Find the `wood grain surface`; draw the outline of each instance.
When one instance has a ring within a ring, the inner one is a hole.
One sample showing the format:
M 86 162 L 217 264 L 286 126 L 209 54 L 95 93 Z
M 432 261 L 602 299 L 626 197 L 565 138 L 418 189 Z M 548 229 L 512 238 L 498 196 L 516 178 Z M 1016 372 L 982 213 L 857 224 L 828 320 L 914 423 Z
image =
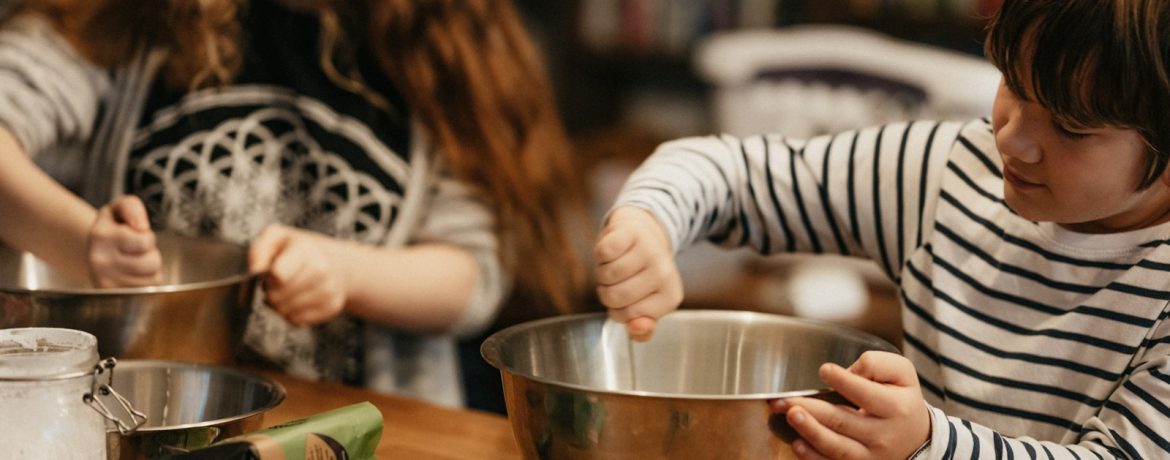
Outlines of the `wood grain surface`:
M 443 407 L 407 398 L 384 394 L 346 385 L 308 381 L 276 372 L 248 370 L 269 377 L 283 385 L 287 393 L 285 402 L 264 415 L 263 426 L 267 427 L 367 400 L 380 410 L 383 416 L 384 426 L 377 452 L 378 459 L 415 459 L 472 460 L 517 459 L 521 458 L 507 418 L 488 412 Z

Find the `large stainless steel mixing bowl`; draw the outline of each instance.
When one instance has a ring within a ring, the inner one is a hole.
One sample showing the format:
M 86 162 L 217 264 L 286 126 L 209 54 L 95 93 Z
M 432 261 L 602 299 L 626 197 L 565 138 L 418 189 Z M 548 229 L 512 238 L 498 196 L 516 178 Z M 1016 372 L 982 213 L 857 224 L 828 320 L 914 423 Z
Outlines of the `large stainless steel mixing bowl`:
M 280 384 L 262 376 L 222 367 L 163 361 L 137 360 L 119 360 L 113 371 L 112 389 L 128 400 L 133 408 L 147 415 L 147 422 L 131 435 L 122 435 L 116 430 L 107 432 L 107 459 L 132 460 L 151 459 L 208 446 L 213 442 L 262 429 L 263 414 L 283 402 L 286 392 Z M 116 401 L 108 398 L 105 402 L 117 416 Z
M 164 283 L 158 286 L 134 288 L 98 289 L 55 270 L 30 254 L 0 246 L 0 328 L 31 327 L 58 327 L 85 331 L 97 336 L 100 356 L 124 359 L 161 359 L 201 363 L 230 364 L 239 346 L 258 278 L 247 274 L 247 249 L 242 246 L 211 240 L 159 233 L 158 240 L 163 259 Z
M 480 348 L 485 359 L 501 371 L 508 413 L 519 445 L 528 459 L 636 459 L 711 458 L 728 459 L 795 458 L 791 451 L 792 432 L 781 416 L 772 416 L 766 400 L 797 396 L 840 397 L 825 388 L 818 376 L 818 367 L 826 361 L 848 366 L 866 350 L 898 351 L 891 344 L 869 334 L 828 324 L 775 315 L 748 312 L 683 310 L 660 319 L 651 342 L 630 343 L 624 327 L 608 327 L 603 314 L 566 316 L 519 324 L 491 335 Z

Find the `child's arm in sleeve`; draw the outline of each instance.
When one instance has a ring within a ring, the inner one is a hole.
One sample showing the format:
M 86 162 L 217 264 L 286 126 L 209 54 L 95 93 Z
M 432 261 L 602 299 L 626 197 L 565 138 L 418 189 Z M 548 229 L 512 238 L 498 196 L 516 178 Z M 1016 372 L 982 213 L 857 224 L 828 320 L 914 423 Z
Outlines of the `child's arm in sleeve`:
M 78 280 L 89 279 L 89 272 L 85 260 L 88 247 L 88 233 L 97 216 L 97 211 L 82 199 L 67 190 L 35 165 L 10 132 L 0 125 L 0 164 L 4 165 L 0 170 L 0 238 L 10 245 L 31 252 L 58 269 L 68 273 Z
M 330 319 L 345 311 L 378 323 L 421 333 L 474 334 L 490 325 L 509 286 L 507 278 L 502 272 L 492 207 L 468 186 L 449 176 L 442 176 L 436 183 L 423 185 L 433 189 L 419 192 L 430 194 L 420 226 L 408 243 L 402 246 L 375 246 L 331 237 L 311 231 L 282 226 L 267 227 L 252 243 L 250 249 L 250 271 L 265 274 L 266 302 L 294 324 L 316 324 Z
M 98 116 L 100 99 L 111 88 L 108 72 L 92 65 L 76 52 L 45 18 L 35 14 L 25 14 L 6 21 L 0 29 L 0 160 L 5 166 L 0 173 L 0 237 L 12 245 L 31 252 L 78 279 L 90 279 L 100 286 L 155 284 L 160 278 L 158 253 L 143 210 L 136 215 L 137 232 L 126 226 L 126 209 L 133 208 L 134 200 L 127 199 L 107 207 L 100 212 L 65 188 L 32 161 L 45 150 L 67 144 L 82 145 L 91 138 Z M 86 162 L 82 157 L 63 157 L 58 160 Z
M 100 102 L 112 85 L 109 72 L 93 65 L 78 53 L 53 27 L 48 20 L 37 14 L 27 13 L 4 22 L 0 30 L 0 125 L 4 126 L 22 148 L 22 152 L 34 158 L 51 147 L 66 143 L 81 144 L 88 142 L 94 131 L 98 119 Z M 82 162 L 82 157 L 71 160 Z
M 802 437 L 792 445 L 799 458 L 911 458 L 916 460 L 1041 458 L 1057 460 L 1094 459 L 1149 459 L 1170 457 L 1170 402 L 1170 356 L 1160 349 L 1161 356 L 1136 366 L 1109 397 L 1096 403 L 1100 406 L 1097 414 L 1078 426 L 1064 414 L 1036 412 L 1026 414 L 1034 426 L 1053 424 L 1077 432 L 1076 437 L 1059 442 L 1041 441 L 1030 435 L 1028 427 L 1017 427 L 1015 436 L 1000 433 L 986 426 L 945 414 L 941 409 L 925 405 L 913 367 L 908 360 L 895 354 L 868 352 L 848 368 L 827 364 L 821 367 L 820 376 L 826 383 L 855 404 L 856 408 L 811 398 L 792 398 L 772 402 L 773 409 L 786 414 L 786 420 Z M 1167 343 L 1164 337 L 1147 343 Z
M 1161 325 L 1158 333 L 1145 340 L 1143 359 L 1131 369 L 1114 392 L 1104 401 L 1099 412 L 1080 427 L 1081 435 L 1075 444 L 1063 444 L 1038 440 L 1027 436 L 1012 437 L 996 432 L 989 428 L 947 415 L 938 408 L 930 408 L 933 424 L 930 446 L 914 458 L 922 459 L 976 458 L 981 459 L 1020 458 L 1087 459 L 1149 459 L 1170 457 L 1170 326 Z M 1052 420 L 1058 420 L 1043 414 L 1037 415 Z
M 715 136 L 679 140 L 664 144 L 632 175 L 613 207 L 634 206 L 648 210 L 663 225 L 675 253 L 704 238 L 730 247 L 749 246 L 764 254 L 787 252 L 833 253 L 873 258 L 889 273 L 896 273 L 912 248 L 921 243 L 923 231 L 931 225 L 934 202 L 947 155 L 958 134 L 960 123 L 913 122 L 887 125 L 801 141 L 774 135 L 749 137 Z
M 628 324 L 631 335 L 642 340 L 652 333 L 654 320 L 677 308 L 682 299 L 682 287 L 672 255 L 703 238 L 729 246 L 749 246 L 764 254 L 784 252 L 827 252 L 875 258 L 895 281 L 906 257 L 924 241 L 932 225 L 934 204 L 947 156 L 962 126 L 958 123 L 915 122 L 895 124 L 811 139 L 807 143 L 774 135 L 743 138 L 720 136 L 684 139 L 663 144 L 629 179 L 611 211 L 594 251 L 599 297 L 614 319 Z M 634 212 L 627 208 L 639 208 L 649 213 Z

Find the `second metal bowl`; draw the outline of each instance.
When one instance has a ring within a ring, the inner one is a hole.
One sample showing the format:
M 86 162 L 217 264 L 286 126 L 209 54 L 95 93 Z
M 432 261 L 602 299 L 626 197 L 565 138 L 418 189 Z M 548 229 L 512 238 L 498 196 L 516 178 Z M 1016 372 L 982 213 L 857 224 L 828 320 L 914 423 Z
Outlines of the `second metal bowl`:
M 564 316 L 517 325 L 493 334 L 480 347 L 484 358 L 502 372 L 507 409 L 518 442 L 527 459 L 547 459 L 791 458 L 792 431 L 779 416 L 772 416 L 767 400 L 800 396 L 839 398 L 820 381 L 817 370 L 822 363 L 831 362 L 848 366 L 867 350 L 898 351 L 886 341 L 865 333 L 829 324 L 775 315 L 748 312 L 681 310 L 659 320 L 652 340 L 646 343 L 630 343 L 624 327 L 607 326 L 604 314 Z
M 86 281 L 73 279 L 29 254 L 0 246 L 0 328 L 51 327 L 81 330 L 97 336 L 100 356 L 124 359 L 160 359 L 213 364 L 231 364 L 240 344 L 258 278 L 247 273 L 247 247 L 213 240 L 158 233 L 158 245 L 163 258 L 164 283 L 158 286 L 135 288 L 93 288 Z
M 114 430 L 107 433 L 107 455 L 108 459 L 131 460 L 151 459 L 205 447 L 217 441 L 262 429 L 263 414 L 283 402 L 286 392 L 281 385 L 263 376 L 222 367 L 163 361 L 125 360 L 118 362 L 113 371 L 112 388 L 127 400 L 132 407 L 146 415 L 148 421 L 134 433 L 123 435 Z M 106 406 L 115 406 L 117 401 L 105 400 Z

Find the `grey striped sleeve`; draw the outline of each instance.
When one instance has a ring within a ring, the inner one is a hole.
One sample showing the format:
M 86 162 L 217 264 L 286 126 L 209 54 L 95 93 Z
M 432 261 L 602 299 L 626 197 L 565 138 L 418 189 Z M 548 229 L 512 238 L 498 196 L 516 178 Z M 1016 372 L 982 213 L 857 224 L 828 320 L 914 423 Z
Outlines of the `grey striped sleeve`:
M 0 123 L 9 128 L 31 157 L 65 142 L 83 143 L 92 135 L 96 121 L 101 95 L 110 88 L 110 80 L 108 74 L 85 60 L 61 37 L 47 20 L 37 15 L 25 14 L 4 22 L 0 32 Z
M 741 183 L 744 172 L 735 161 L 731 151 L 734 146 L 715 137 L 696 137 L 665 143 L 641 166 L 628 179 L 614 206 L 632 205 L 648 209 L 665 228 L 675 251 L 680 251 L 703 238 L 709 233 L 724 232 L 733 226 L 734 211 L 733 184 Z
M 764 254 L 788 252 L 838 253 L 876 259 L 895 279 L 910 249 L 921 242 L 922 227 L 932 225 L 934 200 L 946 154 L 930 154 L 948 148 L 957 132 L 958 123 L 919 122 L 894 124 L 803 141 L 776 135 L 746 137 L 714 136 L 683 139 L 663 144 L 630 178 L 614 206 L 631 205 L 648 209 L 663 223 L 677 252 L 704 238 L 729 246 L 749 246 Z

